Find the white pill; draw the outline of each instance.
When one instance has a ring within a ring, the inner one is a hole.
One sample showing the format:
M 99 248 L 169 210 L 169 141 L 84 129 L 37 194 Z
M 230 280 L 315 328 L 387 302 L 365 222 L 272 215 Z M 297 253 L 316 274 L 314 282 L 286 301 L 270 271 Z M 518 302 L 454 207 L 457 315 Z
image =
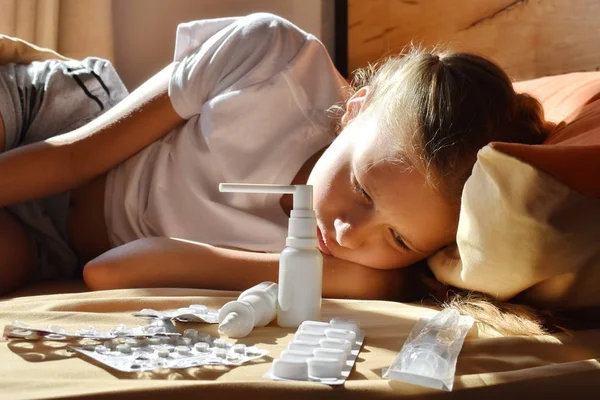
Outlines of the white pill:
M 311 358 L 307 361 L 308 367 L 308 372 L 309 376 L 323 379 L 338 378 L 341 374 L 342 367 L 342 363 L 340 360 L 333 358 L 325 358 L 315 357 Z
M 131 347 L 127 344 L 120 344 L 116 346 L 116 350 L 121 353 L 125 354 L 129 354 L 133 352 L 132 351 Z
M 305 361 L 313 356 L 311 352 L 295 350 L 283 350 L 280 355 L 280 358 L 284 359 L 288 359 L 296 360 Z M 316 348 L 315 351 L 317 350 Z
M 331 328 L 338 329 L 352 330 L 358 337 L 360 334 L 360 327 L 358 322 L 353 320 L 348 320 L 337 318 L 333 318 L 330 322 Z
M 227 357 L 227 350 L 223 348 L 218 348 L 216 349 L 215 350 L 215 355 L 219 358 L 223 358 L 223 359 Z
M 193 304 L 188 308 L 193 309 L 196 314 L 205 314 L 207 311 L 207 306 L 199 304 Z
M 126 338 L 124 343 L 132 347 L 137 347 L 139 345 L 139 341 L 133 338 Z
M 350 341 L 342 339 L 337 339 L 328 338 L 319 340 L 320 347 L 325 348 L 330 348 L 341 349 L 345 351 L 348 357 L 350 354 L 351 356 L 352 344 Z
M 298 331 L 308 331 L 324 333 L 325 330 L 331 327 L 328 323 L 324 322 L 314 321 L 305 321 L 300 324 Z
M 210 342 L 211 338 L 210 334 L 202 332 L 199 332 L 197 336 L 196 340 L 200 342 Z
M 168 358 L 170 354 L 169 350 L 164 348 L 160 349 L 158 349 L 157 352 L 158 357 L 164 358 Z
M 235 344 L 232 348 L 233 352 L 239 354 L 244 355 L 246 352 L 246 345 L 244 344 Z
M 152 338 L 148 338 L 147 341 L 149 345 L 160 345 L 161 343 L 161 339 L 157 337 L 150 337 Z
M 272 372 L 274 376 L 285 379 L 300 380 L 308 380 L 308 366 L 306 361 L 298 360 L 277 358 L 273 361 L 272 368 Z
M 29 330 L 19 329 L 13 329 L 10 333 L 11 336 L 20 337 L 27 337 L 32 335 L 33 333 L 33 332 Z
M 185 337 L 194 339 L 195 338 L 198 336 L 198 331 L 195 329 L 185 329 L 183 335 Z
M 228 342 L 224 339 L 218 338 L 213 341 L 213 345 L 218 348 L 226 348 L 228 344 Z
M 100 354 L 105 354 L 110 352 L 110 350 L 108 347 L 101 345 L 99 345 L 95 347 L 95 352 L 96 352 Z
M 210 351 L 210 347 L 209 343 L 203 342 L 199 342 L 194 344 L 194 349 L 199 352 L 205 353 Z
M 327 338 L 345 339 L 353 343 L 356 341 L 356 334 L 354 331 L 345 329 L 340 329 L 330 328 L 325 331 L 325 334 Z
M 177 346 L 176 348 L 175 346 L 175 350 L 178 354 L 182 355 L 186 355 L 190 354 L 190 348 L 187 346 Z
M 294 340 L 288 344 L 288 349 L 291 350 L 297 350 L 301 351 L 312 352 L 316 347 L 317 349 L 320 345 L 320 341 L 314 341 L 298 340 Z M 323 340 L 325 339 L 320 339 Z
M 326 337 L 325 333 L 323 332 L 307 331 L 300 331 L 300 330 L 295 333 L 294 338 L 296 340 L 305 340 L 312 341 L 319 340 Z
M 320 358 L 333 358 L 337 359 L 343 363 L 346 363 L 347 357 L 346 351 L 342 349 L 334 348 L 318 348 L 313 351 L 313 356 Z

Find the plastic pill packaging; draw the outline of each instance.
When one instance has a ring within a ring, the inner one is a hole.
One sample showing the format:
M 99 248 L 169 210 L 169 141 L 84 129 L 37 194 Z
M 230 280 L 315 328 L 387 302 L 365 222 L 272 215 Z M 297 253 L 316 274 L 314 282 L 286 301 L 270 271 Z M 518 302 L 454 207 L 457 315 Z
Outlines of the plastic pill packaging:
M 243 344 L 233 344 L 224 339 L 218 338 L 212 338 L 208 333 L 201 333 L 194 329 L 187 329 L 181 337 L 155 337 L 139 339 L 129 338 L 120 338 L 108 340 L 95 344 L 88 344 L 81 347 L 71 347 L 76 351 L 115 369 L 124 372 L 146 371 L 162 368 L 186 368 L 207 365 L 240 365 L 251 360 L 257 359 L 267 355 L 268 351 L 254 347 L 248 347 Z
M 285 350 L 274 360 L 271 368 L 264 377 L 279 380 L 288 380 L 317 382 L 332 385 L 340 385 L 344 383 L 351 371 L 362 346 L 364 337 L 357 322 L 349 320 L 333 319 L 329 322 L 306 321 L 301 324 Z
M 35 340 L 47 339 L 48 340 L 61 340 L 81 338 L 94 339 L 110 339 L 120 337 L 148 337 L 156 335 L 170 335 L 165 326 L 158 321 L 149 324 L 145 326 L 131 327 L 131 328 L 124 325 L 118 325 L 106 331 L 96 329 L 92 326 L 74 331 L 70 331 L 60 326 L 52 325 L 45 328 L 36 328 L 13 320 L 12 324 L 4 326 L 3 337 L 10 339 Z
M 167 312 L 162 312 L 152 309 L 145 309 L 132 314 L 137 317 L 164 319 L 173 319 L 185 322 L 200 322 L 214 324 L 219 323 L 218 315 L 218 311 L 213 311 L 208 309 L 207 306 L 200 304 L 193 304 L 188 307 L 181 308 L 175 311 Z

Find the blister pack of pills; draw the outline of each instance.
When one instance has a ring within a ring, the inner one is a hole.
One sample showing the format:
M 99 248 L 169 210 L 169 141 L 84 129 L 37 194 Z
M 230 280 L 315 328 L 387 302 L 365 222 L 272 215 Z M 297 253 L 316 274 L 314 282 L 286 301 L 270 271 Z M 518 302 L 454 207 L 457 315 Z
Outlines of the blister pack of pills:
M 133 313 L 133 316 L 145 318 L 168 319 L 173 319 L 185 322 L 200 322 L 214 324 L 218 323 L 218 311 L 210 311 L 205 305 L 197 304 L 193 304 L 188 307 L 181 308 L 175 311 L 167 312 L 162 312 L 152 309 L 143 309 L 139 312 Z
M 119 325 L 112 328 L 107 331 L 98 330 L 91 326 L 87 328 L 79 329 L 75 331 L 71 331 L 59 326 L 51 325 L 44 329 L 40 328 L 35 328 L 29 325 L 23 324 L 17 321 L 13 321 L 13 323 L 4 327 L 3 336 L 8 339 L 37 340 L 45 339 L 50 340 L 59 340 L 83 338 L 96 339 L 110 339 L 120 337 L 150 337 L 156 335 L 174 335 L 159 321 L 153 322 L 145 326 L 141 326 L 130 328 L 124 325 Z
M 364 336 L 360 330 L 359 324 L 354 321 L 333 318 L 330 322 L 305 321 L 300 325 L 287 349 L 282 351 L 280 357 L 274 360 L 271 368 L 264 377 L 276 380 L 288 380 L 316 382 L 331 385 L 342 385 L 349 375 L 357 358 L 364 340 Z
M 248 347 L 243 344 L 233 344 L 224 339 L 218 338 L 212 338 L 208 333 L 200 333 L 193 329 L 187 329 L 181 337 L 155 337 L 144 339 L 123 338 L 107 340 L 99 344 L 89 344 L 82 347 L 70 347 L 74 350 L 101 363 L 120 371 L 127 372 L 145 371 L 163 368 L 186 368 L 207 365 L 223 365 L 236 366 L 252 360 L 264 357 L 269 351 L 255 347 Z

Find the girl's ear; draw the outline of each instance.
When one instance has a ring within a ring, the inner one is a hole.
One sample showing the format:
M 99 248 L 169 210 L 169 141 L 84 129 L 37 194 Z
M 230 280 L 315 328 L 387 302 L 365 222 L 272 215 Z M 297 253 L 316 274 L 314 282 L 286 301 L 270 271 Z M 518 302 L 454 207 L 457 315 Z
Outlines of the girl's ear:
M 341 124 L 342 128 L 346 126 L 352 119 L 356 117 L 362 108 L 370 92 L 370 86 L 364 86 L 355 92 L 347 101 L 345 107 L 345 111 L 341 119 Z

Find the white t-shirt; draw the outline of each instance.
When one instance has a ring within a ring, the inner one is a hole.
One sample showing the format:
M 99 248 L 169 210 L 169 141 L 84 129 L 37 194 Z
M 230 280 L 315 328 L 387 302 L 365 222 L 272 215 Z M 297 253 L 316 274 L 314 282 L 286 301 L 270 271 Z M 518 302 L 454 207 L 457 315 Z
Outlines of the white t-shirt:
M 203 20 L 178 26 L 174 66 L 169 86 L 169 95 L 176 112 L 188 121 L 110 172 L 107 180 L 105 196 L 105 214 L 111 243 L 116 246 L 141 238 L 156 236 L 181 238 L 216 245 L 259 251 L 279 251 L 285 246 L 288 218 L 279 205 L 280 195 L 228 193 L 220 193 L 217 186 L 222 182 L 290 184 L 305 161 L 333 140 L 335 122 L 325 110 L 342 101 L 347 84 L 333 66 L 325 48 L 316 38 L 283 19 L 270 14 L 254 14 L 246 17 Z

